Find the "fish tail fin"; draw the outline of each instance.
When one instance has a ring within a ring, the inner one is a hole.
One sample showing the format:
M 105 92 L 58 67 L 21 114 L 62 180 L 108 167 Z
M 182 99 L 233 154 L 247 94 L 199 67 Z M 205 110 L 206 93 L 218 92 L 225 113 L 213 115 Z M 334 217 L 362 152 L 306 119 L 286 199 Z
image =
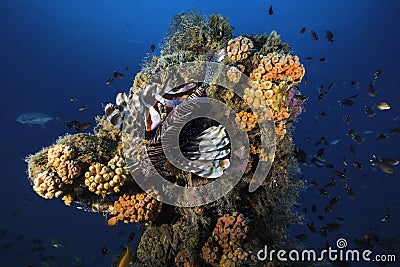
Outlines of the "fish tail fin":
M 193 163 L 193 173 L 201 177 L 208 178 L 217 178 L 222 175 L 224 170 L 230 166 L 229 156 L 230 152 L 229 137 L 227 136 L 225 128 L 222 125 L 209 127 L 196 137 L 188 144 L 182 148 L 183 155 Z
M 186 160 L 179 163 L 185 169 L 201 177 L 208 178 L 217 178 L 223 174 L 224 170 L 230 166 L 229 156 L 230 154 L 230 145 L 229 138 L 224 127 L 221 125 L 217 126 L 212 126 L 204 130 L 186 143 L 180 146 L 181 151 Z M 164 125 L 166 128 L 163 134 L 163 139 L 169 144 L 168 140 L 174 140 L 179 133 L 179 124 L 185 124 L 184 116 L 190 112 L 184 104 L 182 104 L 177 107 L 177 113 L 171 124 L 167 121 Z

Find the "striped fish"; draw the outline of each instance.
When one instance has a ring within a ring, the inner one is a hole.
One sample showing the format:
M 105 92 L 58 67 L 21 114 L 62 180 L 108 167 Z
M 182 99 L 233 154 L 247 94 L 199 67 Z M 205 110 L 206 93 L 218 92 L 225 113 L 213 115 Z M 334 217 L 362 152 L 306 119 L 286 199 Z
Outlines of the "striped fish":
M 123 149 L 129 153 L 132 158 L 138 158 L 138 162 L 129 167 L 137 168 L 142 167 L 139 160 L 146 151 L 152 163 L 156 164 L 166 160 L 161 142 L 161 137 L 166 138 L 175 138 L 178 134 L 177 129 L 181 129 L 182 124 L 186 123 L 185 116 L 191 113 L 190 108 L 186 101 L 192 99 L 198 100 L 204 93 L 206 89 L 214 78 L 216 71 L 216 64 L 208 64 L 220 62 L 224 57 L 224 50 L 217 52 L 208 52 L 206 56 L 207 60 L 206 71 L 204 82 L 199 86 L 195 82 L 190 82 L 174 88 L 170 88 L 168 79 L 163 88 L 159 88 L 156 84 L 152 84 L 137 93 L 132 93 L 128 96 L 124 93 L 119 93 L 116 98 L 116 105 L 111 104 L 107 104 L 105 108 L 105 114 L 108 120 L 117 128 L 128 134 L 128 138 L 132 138 L 135 140 L 130 140 L 131 147 Z M 188 167 L 192 173 L 205 178 L 216 178 L 220 176 L 225 169 L 229 167 L 230 144 L 225 128 L 220 125 L 210 127 L 202 131 L 191 140 L 180 146 L 183 155 L 189 160 Z M 138 146 L 134 144 L 144 143 L 133 134 L 141 123 L 139 120 L 144 120 L 146 127 L 146 136 L 145 151 Z M 173 123 L 166 124 L 164 120 L 173 109 L 175 112 Z M 161 97 L 160 92 L 166 92 Z M 163 134 L 161 126 L 165 129 Z

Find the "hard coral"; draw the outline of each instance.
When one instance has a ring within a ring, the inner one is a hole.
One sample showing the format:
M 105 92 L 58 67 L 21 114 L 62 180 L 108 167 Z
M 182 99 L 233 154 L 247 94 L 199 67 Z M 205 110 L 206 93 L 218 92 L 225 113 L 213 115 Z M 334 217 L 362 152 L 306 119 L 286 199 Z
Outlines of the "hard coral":
M 117 220 L 124 221 L 124 223 L 135 222 L 141 223 L 145 225 L 149 225 L 157 216 L 161 212 L 162 202 L 158 199 L 153 198 L 151 194 L 143 193 L 129 195 L 127 194 L 120 196 L 118 200 L 114 202 L 114 208 L 112 213 L 114 214 Z
M 254 46 L 252 41 L 248 38 L 241 36 L 239 36 L 235 38 L 230 40 L 226 49 L 228 57 L 233 61 L 239 61 L 247 59 L 250 55 Z

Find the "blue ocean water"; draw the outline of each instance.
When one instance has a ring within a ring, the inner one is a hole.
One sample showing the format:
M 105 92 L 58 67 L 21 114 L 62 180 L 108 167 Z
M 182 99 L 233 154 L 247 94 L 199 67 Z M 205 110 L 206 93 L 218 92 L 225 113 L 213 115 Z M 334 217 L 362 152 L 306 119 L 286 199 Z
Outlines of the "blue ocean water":
M 376 233 L 386 244 L 377 248 L 385 253 L 397 253 L 398 265 L 400 261 L 400 201 L 397 195 L 400 191 L 399 170 L 395 166 L 395 175 L 387 175 L 369 164 L 372 155 L 400 159 L 400 136 L 393 135 L 381 142 L 374 140 L 378 135 L 399 126 L 400 98 L 397 81 L 400 58 L 398 51 L 400 27 L 398 16 L 400 5 L 396 0 L 370 1 L 359 0 L 315 1 L 236 1 L 191 0 L 157 1 L 61 1 L 2 0 L 0 4 L 0 59 L 1 87 L 3 111 L 1 117 L 2 124 L 1 185 L 0 261 L 3 266 L 111 266 L 112 256 L 120 253 L 130 233 L 136 231 L 138 240 L 140 228 L 128 224 L 109 229 L 101 216 L 66 207 L 59 200 L 47 201 L 36 195 L 27 181 L 25 157 L 53 143 L 60 134 L 75 133 L 55 119 L 43 127 L 18 124 L 14 119 L 23 112 L 41 112 L 65 120 L 94 121 L 94 117 L 103 113 L 102 103 L 112 102 L 119 91 L 128 91 L 134 77 L 151 45 L 155 44 L 157 53 L 171 19 L 175 14 L 193 9 L 204 14 L 219 13 L 228 17 L 236 36 L 242 33 L 261 34 L 277 30 L 283 41 L 290 44 L 305 66 L 307 82 L 299 85 L 300 91 L 309 97 L 304 112 L 295 124 L 294 138 L 296 146 L 307 152 L 308 160 L 322 147 L 314 144 L 323 136 L 330 140 L 340 139 L 339 143 L 325 148 L 326 160 L 342 171 L 344 155 L 350 163 L 347 169 L 348 180 L 344 182 L 334 175 L 331 169 L 316 167 L 310 163 L 301 166 L 304 178 L 322 185 L 329 183 L 332 175 L 337 181 L 337 187 L 329 190 L 330 198 L 317 193 L 312 186 L 299 196 L 300 212 L 306 207 L 305 222 L 315 222 L 319 229 L 324 223 L 334 222 L 336 217 L 344 218 L 341 229 L 325 237 L 310 232 L 305 225 L 290 227 L 290 234 L 295 236 L 304 232 L 308 237 L 303 243 L 310 248 L 325 247 L 326 241 L 333 245 L 339 237 L 345 238 L 353 248 L 353 238 L 362 239 L 364 233 Z M 389 102 L 391 110 L 381 111 L 369 119 L 364 112 L 364 106 L 373 106 L 382 101 Z M 378 94 L 377 98 L 367 97 L 367 88 L 378 68 L 384 71 L 375 84 Z M 105 82 L 114 70 L 123 70 L 129 66 L 128 76 L 107 86 Z M 346 133 L 351 129 L 362 132 L 363 144 L 356 144 Z M 329 200 L 340 195 L 340 201 L 329 214 L 322 212 Z M 322 84 L 326 89 L 333 82 L 333 87 L 323 100 L 318 101 L 318 89 Z M 340 106 L 338 101 L 358 94 L 355 104 L 347 107 Z M 352 200 L 343 188 L 345 182 L 354 189 L 356 197 Z M 330 44 L 324 36 L 327 30 L 334 32 L 334 43 Z M 63 247 L 55 248 L 50 242 L 51 238 L 61 242 Z M 364 166 L 360 169 L 350 166 L 353 161 L 362 162 Z M 317 32 L 320 38 L 315 42 L 310 35 L 310 30 Z M 342 120 L 346 114 L 350 114 L 351 124 L 347 125 Z M 375 266 L 375 263 L 353 263 L 354 266 Z M 104 257 L 100 250 L 105 246 L 110 250 Z M 90 106 L 84 111 L 77 110 L 83 103 Z M 381 221 L 387 212 L 391 215 L 388 222 Z M 274 11 L 273 15 L 267 15 L 270 4 Z M 350 153 L 348 147 L 353 146 L 358 153 Z M 313 204 L 317 205 L 317 212 L 310 211 Z M 359 81 L 359 86 L 351 86 L 352 81 Z M 302 27 L 307 27 L 304 34 L 299 33 Z M 317 215 L 324 215 L 324 220 L 318 220 Z M 317 114 L 322 111 L 326 112 L 325 117 Z M 77 102 L 68 101 L 76 96 Z M 314 57 L 306 62 L 305 57 Z

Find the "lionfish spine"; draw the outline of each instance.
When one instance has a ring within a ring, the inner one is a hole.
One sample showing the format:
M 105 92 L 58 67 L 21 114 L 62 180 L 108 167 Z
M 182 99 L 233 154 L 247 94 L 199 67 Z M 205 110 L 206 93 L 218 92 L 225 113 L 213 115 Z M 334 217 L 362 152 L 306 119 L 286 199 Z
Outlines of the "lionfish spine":
M 189 95 L 187 99 L 194 99 L 202 96 L 203 95 L 205 90 L 208 86 L 208 84 L 203 84 L 203 85 L 199 87 L 190 95 Z

